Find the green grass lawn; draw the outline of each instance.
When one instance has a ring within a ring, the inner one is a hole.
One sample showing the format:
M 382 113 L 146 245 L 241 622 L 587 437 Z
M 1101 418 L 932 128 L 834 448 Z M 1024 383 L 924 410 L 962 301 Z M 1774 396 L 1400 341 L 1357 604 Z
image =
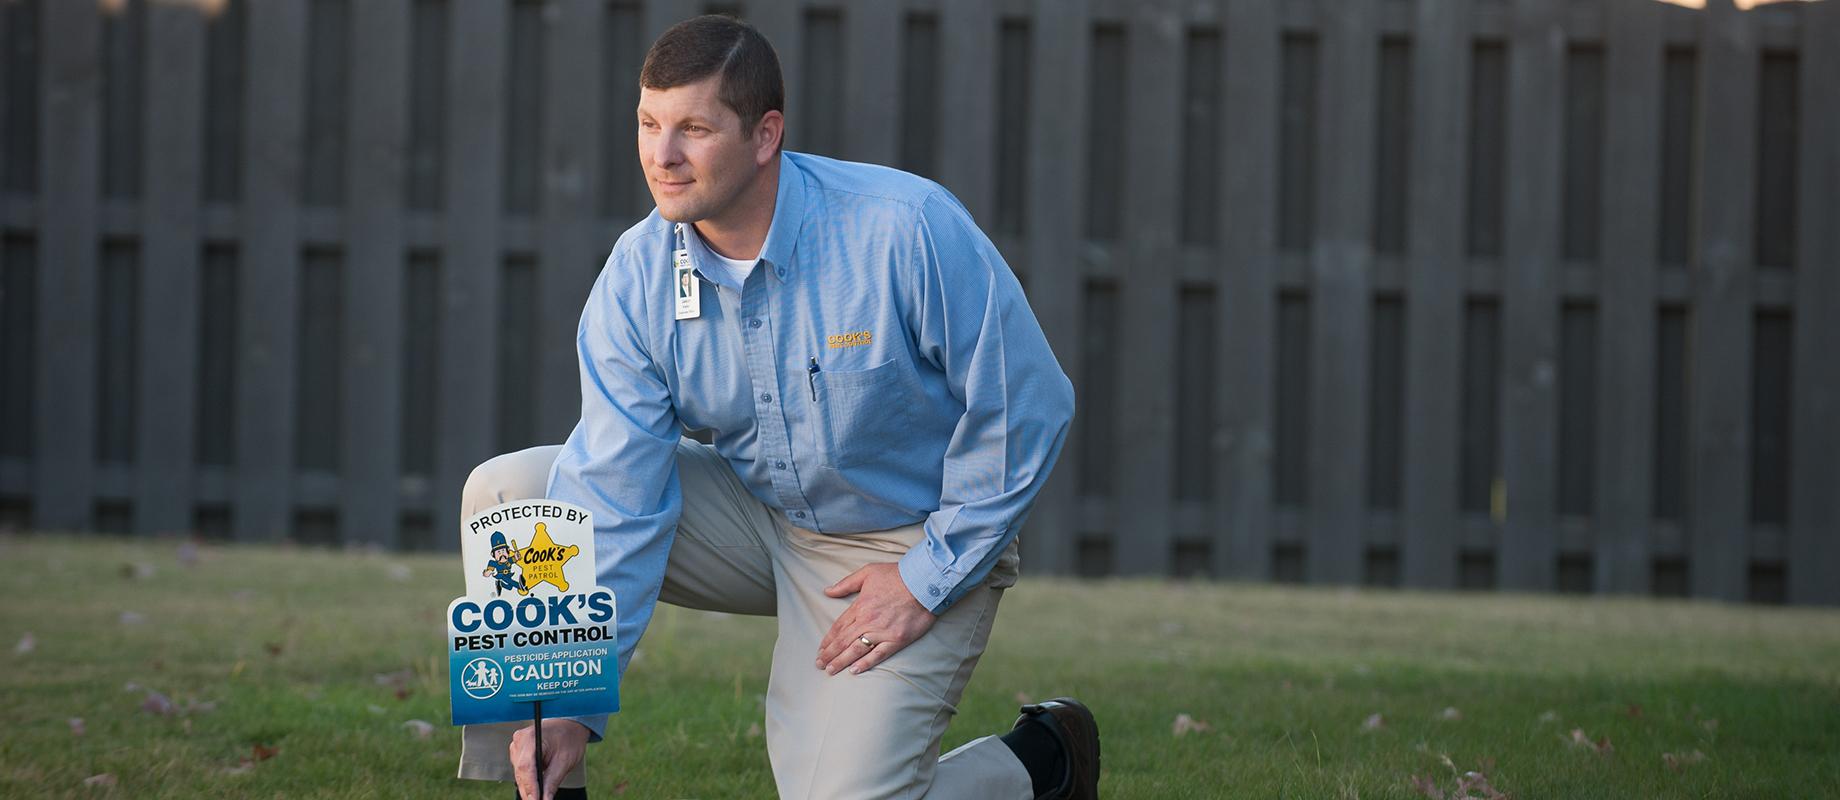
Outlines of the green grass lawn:
M 947 736 L 947 747 L 1009 726 L 1018 697 L 1081 696 L 1101 717 L 1107 797 L 1419 798 L 1414 776 L 1453 796 L 1459 771 L 1481 770 L 1493 787 L 1515 798 L 1840 797 L 1840 612 L 1684 602 L 1286 588 L 1211 584 L 1028 579 L 1007 595 L 990 645 Z M 507 787 L 453 780 L 460 732 L 448 726 L 442 612 L 461 584 L 457 558 L 261 547 L 206 547 L 187 560 L 176 542 L 0 535 L 11 578 L 0 612 L 0 796 L 249 797 L 507 797 Z M 622 691 L 626 709 L 590 753 L 590 783 L 600 797 L 771 797 L 773 791 L 760 726 L 773 622 L 662 607 Z M 171 699 L 172 713 L 148 711 L 150 691 Z M 418 737 L 410 720 L 433 723 L 432 735 Z M 1202 726 L 1176 736 L 1180 714 Z M 114 786 L 84 784 L 105 774 Z

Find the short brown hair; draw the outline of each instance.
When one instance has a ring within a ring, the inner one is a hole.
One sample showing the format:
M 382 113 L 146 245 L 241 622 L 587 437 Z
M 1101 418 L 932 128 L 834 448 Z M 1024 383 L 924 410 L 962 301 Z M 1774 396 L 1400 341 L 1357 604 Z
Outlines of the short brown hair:
M 718 99 L 739 116 L 744 134 L 751 133 L 768 111 L 784 111 L 784 87 L 779 61 L 770 43 L 752 26 L 726 15 L 702 15 L 679 23 L 666 30 L 650 47 L 641 70 L 640 83 L 643 88 L 668 89 L 697 82 L 719 73 Z

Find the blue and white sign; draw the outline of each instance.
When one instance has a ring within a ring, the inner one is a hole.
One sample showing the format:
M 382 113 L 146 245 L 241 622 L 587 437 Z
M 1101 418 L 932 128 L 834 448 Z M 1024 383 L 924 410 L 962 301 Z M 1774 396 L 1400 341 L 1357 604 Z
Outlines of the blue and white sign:
M 541 700 L 545 718 L 617 712 L 618 706 L 616 601 L 611 590 L 597 585 L 591 519 L 586 510 L 564 503 L 542 499 L 510 502 L 481 512 L 463 523 L 461 548 L 468 593 L 451 602 L 446 616 L 450 655 L 450 701 L 454 725 L 525 720 L 532 718 L 531 704 Z

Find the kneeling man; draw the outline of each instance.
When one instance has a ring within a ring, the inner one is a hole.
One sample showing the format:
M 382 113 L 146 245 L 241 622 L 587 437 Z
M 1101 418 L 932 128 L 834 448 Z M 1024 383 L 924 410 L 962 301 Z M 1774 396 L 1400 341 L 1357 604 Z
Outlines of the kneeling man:
M 1087 708 L 1068 697 L 1025 707 L 1014 728 L 938 756 L 941 737 L 990 635 L 1001 595 L 1017 575 L 1016 535 L 1061 449 L 1073 412 L 1073 394 L 1011 270 L 962 205 L 937 183 L 896 170 L 782 151 L 783 87 L 777 56 L 758 31 L 729 17 L 703 16 L 672 27 L 653 44 L 642 67 L 637 149 L 657 209 L 620 237 L 589 295 L 576 336 L 583 400 L 581 419 L 565 443 L 499 456 L 476 469 L 463 492 L 464 515 L 510 500 L 546 495 L 593 511 L 600 580 L 618 596 L 619 663 L 623 672 L 658 600 L 692 608 L 778 616 L 778 632 L 765 706 L 767 751 L 783 798 L 1093 798 L 1097 791 L 1100 742 Z M 516 781 L 522 797 L 581 796 L 584 745 L 601 737 L 607 718 L 546 720 L 540 785 L 528 725 L 470 726 L 465 732 L 460 777 Z M 680 436 L 684 428 L 711 431 L 710 446 Z

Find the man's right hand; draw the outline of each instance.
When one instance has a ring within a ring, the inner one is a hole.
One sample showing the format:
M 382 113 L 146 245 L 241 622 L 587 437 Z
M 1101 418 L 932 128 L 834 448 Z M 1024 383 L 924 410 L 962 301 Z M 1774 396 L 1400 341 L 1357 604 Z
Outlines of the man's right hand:
M 590 733 L 586 727 L 570 719 L 545 719 L 543 723 L 543 748 L 544 766 L 541 793 L 538 789 L 538 779 L 534 764 L 535 747 L 534 726 L 525 726 L 514 733 L 508 749 L 508 755 L 515 771 L 515 781 L 520 796 L 526 800 L 552 800 L 564 777 L 581 762 Z

